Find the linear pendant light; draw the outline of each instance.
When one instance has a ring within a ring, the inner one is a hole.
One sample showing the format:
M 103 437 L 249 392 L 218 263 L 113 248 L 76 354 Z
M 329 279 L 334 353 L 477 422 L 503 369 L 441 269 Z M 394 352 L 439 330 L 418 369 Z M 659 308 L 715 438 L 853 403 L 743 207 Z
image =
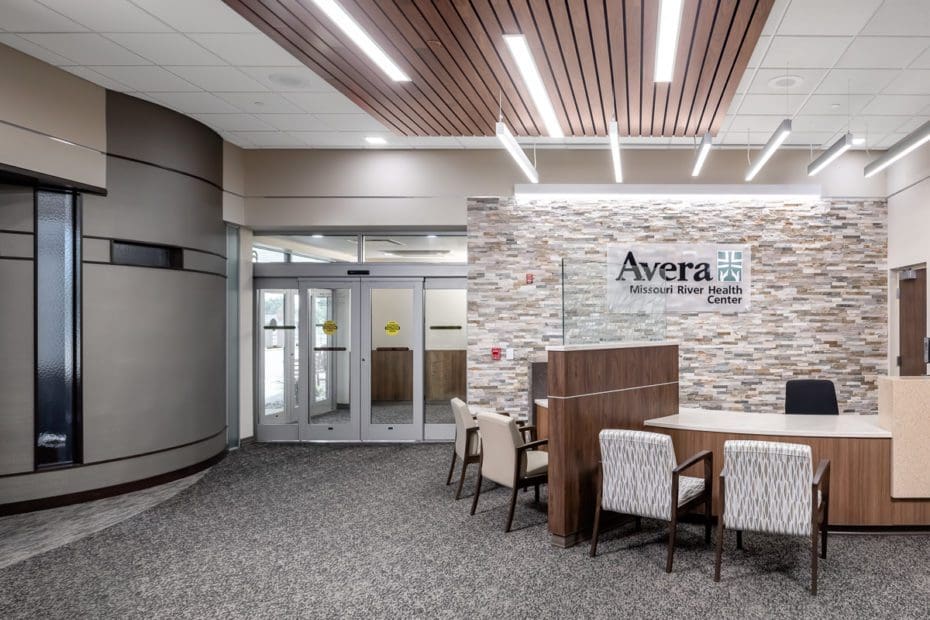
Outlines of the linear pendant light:
M 781 145 L 786 140 L 792 129 L 792 123 L 790 119 L 785 119 L 772 135 L 764 147 L 756 163 L 751 166 L 745 178 L 747 182 L 752 180 Z
M 384 51 L 341 5 L 334 0 L 312 0 L 343 32 L 350 39 L 394 82 L 407 82 L 412 80 Z
M 555 138 L 565 137 L 544 84 L 524 35 L 504 35 L 504 39 L 508 46 L 533 101 L 542 118 L 549 136 Z
M 530 182 L 535 183 L 539 183 L 539 176 L 537 171 L 513 136 L 511 132 L 503 122 L 499 121 L 496 125 L 496 135 L 499 140 L 524 173 Z
M 853 135 L 848 132 L 838 140 L 811 163 L 807 166 L 808 175 L 812 177 L 816 175 L 852 147 L 853 141 Z
M 697 157 L 692 172 L 691 176 L 695 177 L 699 176 L 703 165 L 712 147 L 712 137 L 709 132 L 704 135 L 699 147 Z
M 671 82 L 673 78 L 674 68 L 677 51 L 682 9 L 682 0 L 661 0 L 660 6 L 654 75 L 654 82 Z
M 611 154 L 615 180 L 616 183 L 622 183 L 623 181 L 620 154 L 619 138 L 618 125 L 616 121 L 611 121 L 609 124 L 609 138 Z
M 930 141 L 930 121 L 928 121 L 896 143 L 881 156 L 867 165 L 864 170 L 865 177 L 871 177 L 907 155 L 922 145 Z

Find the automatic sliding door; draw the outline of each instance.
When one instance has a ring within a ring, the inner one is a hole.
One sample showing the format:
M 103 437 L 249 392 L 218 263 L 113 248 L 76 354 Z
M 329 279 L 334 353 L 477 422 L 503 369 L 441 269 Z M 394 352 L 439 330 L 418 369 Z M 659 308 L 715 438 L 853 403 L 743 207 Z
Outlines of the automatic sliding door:
M 450 402 L 452 398 L 459 398 L 466 402 L 467 348 L 467 283 L 466 279 L 437 278 L 426 280 L 424 294 L 425 323 L 424 327 L 425 351 L 424 372 L 425 394 L 425 421 L 424 438 L 430 440 L 442 440 L 453 439 L 455 435 L 454 418 Z
M 296 289 L 288 288 L 258 289 L 256 293 L 257 301 L 258 323 L 261 328 L 257 338 L 259 344 L 257 398 L 258 405 L 257 438 L 261 441 L 293 441 L 298 439 L 298 422 L 302 405 L 299 393 L 300 335 L 300 298 Z
M 422 281 L 366 281 L 362 289 L 362 316 L 366 318 L 362 345 L 363 403 L 362 438 L 374 440 L 417 440 L 423 438 L 423 330 Z
M 304 357 L 301 371 L 303 391 L 306 395 L 307 411 L 301 425 L 301 440 L 331 440 L 356 441 L 360 439 L 358 402 L 359 376 L 358 344 L 360 339 L 358 327 L 357 305 L 359 286 L 357 282 L 301 281 L 301 296 L 305 303 L 306 345 L 309 354 Z

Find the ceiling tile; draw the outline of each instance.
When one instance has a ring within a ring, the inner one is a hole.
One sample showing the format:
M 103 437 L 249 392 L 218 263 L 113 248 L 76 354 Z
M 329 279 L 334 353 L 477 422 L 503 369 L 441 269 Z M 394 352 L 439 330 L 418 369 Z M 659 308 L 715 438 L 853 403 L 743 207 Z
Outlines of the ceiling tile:
M 852 118 L 850 122 L 850 127 L 854 134 L 858 134 L 873 137 L 881 136 L 895 131 L 909 120 L 908 117 L 898 116 L 858 116 Z
M 216 95 L 242 111 L 252 113 L 266 113 L 270 114 L 291 113 L 301 113 L 300 108 L 280 95 L 267 92 L 236 92 L 222 93 Z
M 738 110 L 734 110 L 739 114 L 760 115 L 773 115 L 792 116 L 805 99 L 805 95 L 799 94 L 750 94 L 746 94 Z
M 101 74 L 86 67 L 80 66 L 62 66 L 60 68 L 86 80 L 108 89 L 121 92 L 134 90 L 128 86 Z
M 909 134 L 920 127 L 928 121 L 928 119 L 924 114 L 907 120 L 902 124 L 895 128 L 894 132 L 897 133 Z
M 921 54 L 930 43 L 930 38 L 871 37 L 858 37 L 842 56 L 837 64 L 837 68 L 904 68 Z
M 763 35 L 770 35 L 774 34 L 791 0 L 775 0 L 773 6 L 762 32 Z
M 277 129 L 287 131 L 324 131 L 334 129 L 323 121 L 310 114 L 258 114 L 257 116 L 266 123 Z
M 784 142 L 788 145 L 798 145 L 813 146 L 816 150 L 834 137 L 835 132 L 807 132 L 793 131 Z
M 862 110 L 862 114 L 877 115 L 912 115 L 917 114 L 930 104 L 930 95 L 887 95 L 883 94 L 876 97 L 867 105 Z
M 782 81 L 786 78 L 786 72 L 784 68 L 777 69 L 771 68 L 759 68 L 747 92 L 755 94 L 775 94 L 784 95 L 786 89 Z M 787 76 L 790 80 L 800 79 L 795 85 L 788 88 L 786 92 L 806 94 L 810 93 L 826 73 L 826 69 L 788 69 Z
M 869 95 L 849 95 L 843 94 L 829 95 L 815 94 L 810 96 L 807 102 L 798 113 L 806 115 L 853 115 L 858 114 L 864 105 L 869 102 L 872 97 Z
M 364 148 L 370 146 L 364 139 L 372 133 L 358 132 L 313 131 L 315 132 L 298 132 L 294 134 L 307 146 L 319 148 Z M 402 146 L 407 146 L 407 137 L 397 137 L 391 143 L 392 137 L 385 135 L 385 139 L 390 142 L 386 145 L 381 145 L 380 148 L 386 148 Z
M 897 76 L 899 71 L 895 69 L 835 69 L 830 71 L 817 90 L 817 94 L 844 94 L 848 92 L 852 94 L 877 94 Z
M 882 6 L 863 30 L 863 34 L 899 36 L 903 35 L 916 36 L 925 36 L 930 34 L 930 11 L 925 0 L 886 0 Z
M 302 66 L 300 62 L 267 36 L 261 33 L 256 32 L 245 34 L 190 34 L 191 38 L 231 64 L 238 66 Z
M 754 49 L 747 66 L 751 68 L 760 66 L 764 57 L 771 40 L 771 36 L 761 36 Z
M 71 61 L 20 36 L 12 33 L 0 33 L 0 43 L 11 47 L 45 62 L 51 64 L 56 65 L 69 64 Z
M 282 147 L 304 147 L 308 145 L 293 135 L 280 132 L 268 131 L 233 131 L 228 134 L 236 139 L 243 139 L 255 147 L 275 148 Z
M 315 114 L 314 116 L 326 124 L 326 128 L 331 129 L 345 131 L 387 131 L 387 129 L 376 120 L 367 114 Z
M 322 93 L 309 93 L 302 92 L 298 93 L 288 93 L 284 95 L 287 99 L 295 104 L 305 111 L 313 113 L 365 113 L 362 109 L 351 101 L 345 96 L 338 92 Z
M 219 134 L 224 140 L 242 148 L 249 148 L 254 146 L 243 134 L 244 132 L 224 132 L 220 131 Z
M 930 94 L 930 70 L 916 70 L 912 69 L 903 71 L 889 84 L 882 90 L 883 94 Z
M 902 139 L 906 137 L 907 134 L 899 133 L 893 133 L 887 135 L 880 139 L 875 143 L 875 148 L 886 149 L 892 146 L 896 143 Z
M 740 94 L 748 91 L 753 81 L 754 74 L 754 70 L 747 70 L 743 75 L 737 87 L 736 92 Z
M 748 130 L 751 132 L 766 132 L 772 134 L 784 118 L 783 116 L 734 115 L 728 133 L 735 133 L 744 134 Z
M 928 49 L 915 59 L 909 67 L 913 69 L 930 69 L 930 46 Z
M 148 13 L 125 0 L 94 0 L 90 2 L 77 2 L 73 0 L 40 0 L 43 4 L 96 32 L 163 32 L 172 30 L 168 26 Z
M 177 33 L 112 33 L 104 36 L 156 64 L 163 65 L 225 65 L 224 61 L 181 34 Z
M 421 149 L 440 148 L 463 148 L 457 137 L 435 137 L 429 136 L 427 137 L 417 136 L 407 138 L 407 142 L 409 147 Z
M 257 131 L 270 130 L 274 129 L 251 114 L 196 114 L 190 115 L 209 126 L 218 130 L 227 131 Z
M 779 35 L 840 35 L 855 36 L 869 22 L 878 7 L 882 5 L 882 0 L 809 0 L 792 2 L 778 30 Z
M 108 77 L 126 85 L 136 91 L 146 91 L 150 92 L 165 91 L 182 92 L 199 90 L 198 88 L 160 67 L 151 66 L 139 67 L 105 66 L 91 66 L 90 68 Z
M 255 28 L 246 20 L 222 2 L 215 0 L 134 0 L 135 4 L 181 32 L 219 32 L 224 33 L 255 32 Z
M 842 54 L 852 39 L 848 37 L 803 37 L 775 36 L 772 45 L 761 66 L 768 68 L 788 69 L 789 73 L 792 68 L 830 68 Z
M 228 113 L 238 114 L 241 110 L 213 94 L 204 92 L 159 92 L 150 94 L 151 98 L 165 106 L 186 114 L 209 113 L 223 114 Z
M 232 67 L 170 66 L 166 66 L 171 72 L 198 86 L 202 89 L 212 92 L 235 92 L 250 91 L 259 92 L 265 90 L 263 86 L 237 69 Z
M 52 51 L 57 54 L 70 60 L 72 64 L 91 65 L 146 65 L 150 62 L 96 33 L 42 33 L 22 35 L 27 39 Z
M 241 70 L 271 90 L 277 92 L 295 92 L 299 91 L 316 92 L 336 92 L 335 89 L 309 69 L 305 67 L 245 67 Z
M 67 18 L 32 0 L 0 1 L 0 20 L 3 30 L 14 32 L 77 32 L 86 31 L 86 28 Z

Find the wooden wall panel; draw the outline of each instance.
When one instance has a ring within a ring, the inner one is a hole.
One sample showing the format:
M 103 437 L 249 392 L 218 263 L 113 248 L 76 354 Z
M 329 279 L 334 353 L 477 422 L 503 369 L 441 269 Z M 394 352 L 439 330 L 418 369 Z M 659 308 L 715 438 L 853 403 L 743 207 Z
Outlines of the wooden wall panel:
M 371 351 L 371 401 L 413 401 L 413 351 L 408 349 L 402 350 L 382 350 Z
M 425 355 L 425 397 L 427 401 L 446 400 L 456 397 L 465 400 L 467 377 L 467 350 L 426 350 Z
M 717 132 L 775 0 L 684 0 L 675 74 L 671 83 L 653 83 L 658 14 L 658 0 L 380 0 L 373 2 L 342 0 L 342 5 L 413 81 L 393 83 L 312 3 L 299 0 L 223 0 L 382 123 L 402 135 L 493 135 L 499 106 L 514 135 L 537 136 L 546 130 L 502 38 L 506 34 L 525 34 L 565 136 L 606 136 L 608 122 L 617 119 L 621 135 L 646 136 L 698 135 Z

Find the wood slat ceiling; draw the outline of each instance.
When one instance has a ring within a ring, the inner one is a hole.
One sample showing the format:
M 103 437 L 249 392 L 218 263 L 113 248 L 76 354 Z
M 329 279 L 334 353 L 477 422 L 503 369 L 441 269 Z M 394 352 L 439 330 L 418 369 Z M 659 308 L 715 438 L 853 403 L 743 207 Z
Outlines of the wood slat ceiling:
M 506 34 L 525 34 L 566 136 L 606 136 L 608 123 L 616 118 L 622 136 L 698 136 L 708 131 L 716 136 L 775 0 L 685 0 L 673 82 L 658 84 L 653 82 L 659 0 L 339 0 L 343 6 L 413 80 L 405 83 L 392 82 L 309 0 L 223 0 L 367 112 L 398 134 L 416 136 L 492 136 L 500 104 L 506 122 L 517 136 L 544 136 L 544 127 L 502 37 Z

